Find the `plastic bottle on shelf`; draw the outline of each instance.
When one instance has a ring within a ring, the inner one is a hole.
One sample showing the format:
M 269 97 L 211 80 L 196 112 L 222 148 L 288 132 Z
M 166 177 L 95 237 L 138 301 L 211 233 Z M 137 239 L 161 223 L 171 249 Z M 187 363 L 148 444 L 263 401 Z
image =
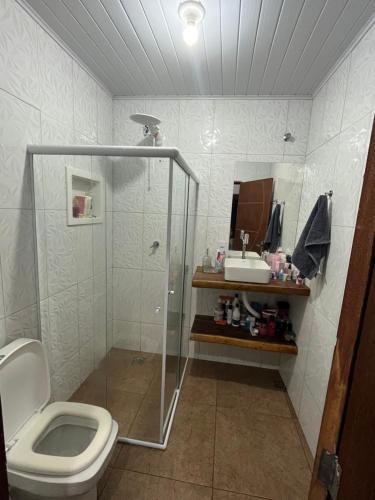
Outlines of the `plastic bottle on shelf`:
M 232 326 L 235 327 L 239 327 L 240 325 L 240 317 L 241 317 L 239 305 L 236 305 L 233 311 L 232 322 Z

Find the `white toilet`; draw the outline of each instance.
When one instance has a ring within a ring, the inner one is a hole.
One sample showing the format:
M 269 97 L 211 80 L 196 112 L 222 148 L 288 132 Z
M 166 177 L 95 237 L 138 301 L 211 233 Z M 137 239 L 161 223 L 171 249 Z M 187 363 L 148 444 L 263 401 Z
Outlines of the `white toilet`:
M 59 402 L 48 404 L 50 397 L 50 377 L 45 350 L 39 341 L 27 339 L 18 339 L 0 350 L 0 387 L 6 448 L 8 475 L 12 499 L 51 499 L 92 500 L 97 498 L 97 484 L 108 463 L 117 440 L 118 426 L 107 410 L 91 405 L 67 402 Z

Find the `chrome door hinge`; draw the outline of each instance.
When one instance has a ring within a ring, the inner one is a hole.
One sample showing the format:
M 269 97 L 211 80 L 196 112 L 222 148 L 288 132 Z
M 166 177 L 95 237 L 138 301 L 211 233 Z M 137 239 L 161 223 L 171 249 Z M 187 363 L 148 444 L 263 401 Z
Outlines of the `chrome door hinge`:
M 318 473 L 318 478 L 326 487 L 329 493 L 332 500 L 336 500 L 337 498 L 340 482 L 342 470 L 339 463 L 339 459 L 337 455 L 328 451 L 324 449 L 321 456 Z

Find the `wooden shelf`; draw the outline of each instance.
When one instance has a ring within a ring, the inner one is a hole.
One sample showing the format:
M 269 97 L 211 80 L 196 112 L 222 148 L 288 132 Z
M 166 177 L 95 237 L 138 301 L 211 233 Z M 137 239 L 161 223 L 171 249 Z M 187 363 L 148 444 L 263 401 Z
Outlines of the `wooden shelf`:
M 282 339 L 275 340 L 267 337 L 251 337 L 250 334 L 241 329 L 231 326 L 217 325 L 214 321 L 212 316 L 200 315 L 196 315 L 194 321 L 191 331 L 191 340 L 218 344 L 233 345 L 239 347 L 258 350 L 291 354 L 296 356 L 298 352 L 297 345 L 292 341 L 286 341 Z
M 221 289 L 231 290 L 248 291 L 285 295 L 291 295 L 310 296 L 310 288 L 305 285 L 298 285 L 293 281 L 287 281 L 283 282 L 278 280 L 273 280 L 268 284 L 248 283 L 229 281 L 225 281 L 224 277 L 224 273 L 203 273 L 202 267 L 197 267 L 196 271 L 193 277 L 192 286 L 198 288 Z

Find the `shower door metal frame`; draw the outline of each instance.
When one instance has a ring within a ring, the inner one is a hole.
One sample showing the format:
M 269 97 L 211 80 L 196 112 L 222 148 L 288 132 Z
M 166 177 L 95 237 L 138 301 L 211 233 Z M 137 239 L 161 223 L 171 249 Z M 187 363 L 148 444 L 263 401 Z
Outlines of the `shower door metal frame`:
M 186 211 L 185 216 L 183 250 L 183 276 L 185 280 L 186 242 L 186 236 L 189 200 L 189 181 L 191 177 L 199 187 L 199 180 L 187 163 L 177 148 L 167 147 L 135 146 L 68 145 L 64 146 L 56 145 L 27 145 L 27 157 L 31 170 L 33 170 L 33 155 L 64 156 L 95 156 L 118 157 L 161 158 L 169 158 L 169 176 L 168 199 L 167 230 L 166 269 L 166 277 L 164 293 L 163 349 L 162 358 L 162 374 L 160 408 L 160 442 L 156 443 L 123 437 L 119 437 L 117 441 L 159 449 L 166 449 L 168 442 L 179 397 L 180 389 L 184 376 L 186 363 L 178 384 L 176 376 L 176 388 L 168 411 L 167 428 L 164 424 L 165 380 L 166 360 L 166 349 L 168 314 L 169 281 L 170 269 L 170 251 L 171 237 L 173 182 L 173 160 L 184 171 L 187 176 L 185 180 L 185 190 L 187 183 L 188 188 L 184 206 Z M 38 333 L 41 340 L 40 308 L 40 300 L 38 300 Z M 181 358 L 182 324 L 180 320 L 179 358 Z M 36 265 L 38 260 L 36 237 L 36 226 L 34 240 Z M 183 282 L 183 288 L 181 304 L 183 304 L 185 289 Z M 32 171 L 32 184 L 34 186 L 34 176 Z M 34 195 L 34 213 L 36 214 Z M 178 373 L 179 378 L 181 372 L 179 366 Z M 39 284 L 37 288 L 39 294 Z

